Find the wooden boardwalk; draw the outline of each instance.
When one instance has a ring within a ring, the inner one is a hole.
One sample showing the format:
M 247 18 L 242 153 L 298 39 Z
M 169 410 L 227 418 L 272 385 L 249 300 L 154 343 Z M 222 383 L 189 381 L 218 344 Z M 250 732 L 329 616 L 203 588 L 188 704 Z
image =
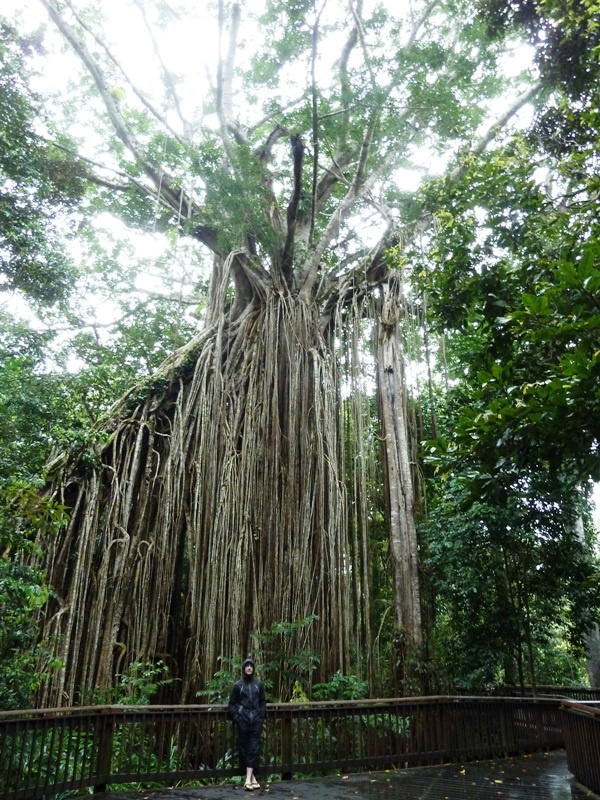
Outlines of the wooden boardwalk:
M 578 800 L 599 798 L 574 782 L 568 770 L 564 751 L 554 751 L 549 753 L 505 759 L 365 774 L 354 774 L 332 777 L 263 783 L 260 790 L 245 792 L 241 784 L 230 783 L 226 785 L 120 792 L 96 796 L 108 800 L 237 800 L 255 795 L 265 800 L 351 800 L 490 800 Z

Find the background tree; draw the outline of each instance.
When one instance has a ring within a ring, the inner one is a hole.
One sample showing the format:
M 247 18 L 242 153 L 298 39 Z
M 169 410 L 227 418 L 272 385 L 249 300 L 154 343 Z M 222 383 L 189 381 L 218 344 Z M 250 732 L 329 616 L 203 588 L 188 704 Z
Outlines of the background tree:
M 489 4 L 493 29 L 503 25 L 524 26 L 536 46 L 544 84 L 554 90 L 526 136 L 512 137 L 505 145 L 467 168 L 463 180 L 429 188 L 425 202 L 436 213 L 440 228 L 429 253 L 438 269 L 419 268 L 418 280 L 425 289 L 436 329 L 444 332 L 451 357 L 450 374 L 460 382 L 449 396 L 452 423 L 436 446 L 438 462 L 470 486 L 470 503 L 491 502 L 496 512 L 507 509 L 520 497 L 529 497 L 533 486 L 539 499 L 552 498 L 546 509 L 561 540 L 576 555 L 580 566 L 571 561 L 570 577 L 561 576 L 562 591 L 569 595 L 569 581 L 580 580 L 579 599 L 565 601 L 579 647 L 587 627 L 588 647 L 593 644 L 598 618 L 598 598 L 588 592 L 598 568 L 593 541 L 583 536 L 583 526 L 576 516 L 598 472 L 596 416 L 598 331 L 597 298 L 598 279 L 597 220 L 598 163 L 596 157 L 598 76 L 596 52 L 597 34 L 592 17 L 577 4 L 539 6 L 524 4 Z

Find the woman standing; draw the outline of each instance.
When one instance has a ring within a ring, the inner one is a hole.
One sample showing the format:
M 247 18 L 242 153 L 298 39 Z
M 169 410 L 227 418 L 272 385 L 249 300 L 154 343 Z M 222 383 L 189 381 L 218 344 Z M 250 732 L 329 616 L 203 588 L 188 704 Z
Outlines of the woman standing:
M 260 751 L 260 738 L 266 711 L 266 701 L 264 685 L 255 675 L 255 663 L 249 656 L 243 663 L 242 670 L 242 679 L 235 683 L 231 692 L 228 707 L 228 717 L 236 723 L 238 730 L 239 764 L 241 769 L 246 769 L 246 778 L 244 788 L 248 790 L 260 789 L 260 785 L 256 779 L 255 772 L 258 766 Z

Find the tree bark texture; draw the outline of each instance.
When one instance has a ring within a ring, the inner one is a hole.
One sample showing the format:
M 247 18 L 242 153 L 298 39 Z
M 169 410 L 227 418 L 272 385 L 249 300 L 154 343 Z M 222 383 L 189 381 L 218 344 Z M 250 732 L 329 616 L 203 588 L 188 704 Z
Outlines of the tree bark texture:
M 418 547 L 414 511 L 414 496 L 408 423 L 407 397 L 401 335 L 402 300 L 399 275 L 383 288 L 383 304 L 377 328 L 377 373 L 382 431 L 384 468 L 388 501 L 390 552 L 394 585 L 394 598 L 397 629 L 404 641 L 406 655 L 410 656 L 422 643 L 421 607 L 418 562 Z

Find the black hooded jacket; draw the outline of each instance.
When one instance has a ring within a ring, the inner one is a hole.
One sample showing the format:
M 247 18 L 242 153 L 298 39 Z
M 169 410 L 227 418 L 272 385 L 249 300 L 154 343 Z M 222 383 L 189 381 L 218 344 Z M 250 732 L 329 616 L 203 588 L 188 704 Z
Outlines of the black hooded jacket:
M 263 683 L 253 675 L 247 676 L 244 671 L 242 678 L 234 684 L 230 695 L 227 714 L 229 719 L 233 720 L 241 727 L 247 727 L 259 721 L 263 722 L 266 712 L 266 697 Z M 246 659 L 242 667 L 243 672 L 247 664 L 255 665 L 252 659 Z

